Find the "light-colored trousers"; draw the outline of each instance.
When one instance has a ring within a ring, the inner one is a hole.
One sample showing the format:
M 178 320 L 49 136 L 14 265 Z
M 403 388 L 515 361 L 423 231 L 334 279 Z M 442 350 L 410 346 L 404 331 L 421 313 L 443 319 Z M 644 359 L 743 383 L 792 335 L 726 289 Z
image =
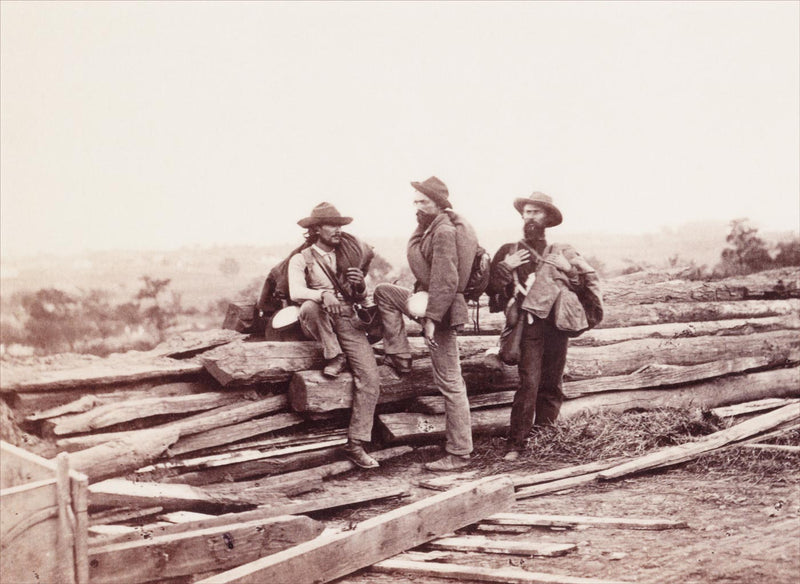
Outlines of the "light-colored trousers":
M 445 451 L 455 455 L 469 455 L 473 449 L 470 411 L 466 388 L 461 372 L 460 361 L 456 330 L 449 327 L 437 325 L 433 336 L 439 347 L 431 351 L 431 357 L 434 383 L 445 399 L 446 440 Z M 407 309 L 407 302 L 412 293 L 408 289 L 391 284 L 379 284 L 374 291 L 374 299 L 379 308 L 382 320 L 384 333 L 383 341 L 385 353 L 406 357 L 411 357 L 411 349 L 407 336 L 403 315 L 411 317 Z
M 380 380 L 374 352 L 364 332 L 355 328 L 352 323 L 353 311 L 349 306 L 345 308 L 342 315 L 332 316 L 325 312 L 320 304 L 308 299 L 301 305 L 298 317 L 302 328 L 306 335 L 322 344 L 324 359 L 331 359 L 342 353 L 346 355 L 354 380 L 351 417 L 348 432 L 348 439 L 371 442 L 374 415 L 380 392 Z

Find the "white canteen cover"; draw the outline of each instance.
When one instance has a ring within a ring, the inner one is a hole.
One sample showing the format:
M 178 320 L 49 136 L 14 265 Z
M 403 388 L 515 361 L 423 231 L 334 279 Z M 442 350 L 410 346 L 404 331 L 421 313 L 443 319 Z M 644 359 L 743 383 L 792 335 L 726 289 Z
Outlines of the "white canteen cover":
M 272 319 L 271 324 L 272 328 L 276 330 L 281 330 L 290 327 L 298 321 L 299 313 L 299 307 L 295 305 L 290 305 L 276 312 Z
M 408 299 L 407 306 L 409 313 L 416 318 L 423 318 L 426 312 L 428 301 L 428 293 L 424 291 L 421 291 L 414 294 Z

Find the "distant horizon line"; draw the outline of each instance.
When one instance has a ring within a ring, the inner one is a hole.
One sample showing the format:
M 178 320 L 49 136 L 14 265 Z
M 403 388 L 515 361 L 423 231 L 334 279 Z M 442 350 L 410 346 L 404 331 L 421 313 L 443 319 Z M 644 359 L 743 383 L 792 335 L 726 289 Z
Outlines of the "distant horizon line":
M 141 247 L 137 248 L 121 246 L 117 247 L 96 247 L 70 248 L 55 250 L 42 250 L 26 252 L 0 250 L 0 261 L 17 260 L 45 256 L 66 257 L 100 253 L 167 253 L 176 252 L 186 249 L 243 248 L 291 247 L 302 242 L 298 233 L 298 238 L 290 241 L 214 242 L 191 242 L 168 246 Z M 636 232 L 616 232 L 596 230 L 560 230 L 553 234 L 553 238 L 572 237 L 580 238 L 593 237 L 635 238 L 679 232 L 692 227 L 713 225 L 718 226 L 729 225 L 733 220 L 702 220 L 688 222 L 675 226 L 662 226 L 655 230 Z M 800 236 L 800 229 L 783 228 L 779 229 L 757 230 L 761 236 L 782 238 L 791 235 Z M 406 240 L 408 235 L 383 235 L 365 233 L 364 238 L 375 240 Z M 484 231 L 493 237 L 506 230 L 496 228 Z

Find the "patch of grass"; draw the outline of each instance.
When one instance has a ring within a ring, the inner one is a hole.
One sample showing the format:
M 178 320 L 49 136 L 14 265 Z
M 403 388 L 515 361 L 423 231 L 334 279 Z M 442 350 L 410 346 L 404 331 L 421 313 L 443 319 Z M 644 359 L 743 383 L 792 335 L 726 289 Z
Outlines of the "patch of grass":
M 574 417 L 558 421 L 552 427 L 535 427 L 529 439 L 527 448 L 520 459 L 523 463 L 529 461 L 544 470 L 614 458 L 639 456 L 663 447 L 680 444 L 722 429 L 719 421 L 695 411 L 684 409 L 665 408 L 646 411 L 584 413 Z M 519 462 L 511 464 L 502 461 L 506 439 L 499 437 L 485 437 L 476 440 L 473 469 L 476 465 L 482 471 L 500 472 L 519 467 Z
M 796 470 L 800 461 L 800 453 L 774 450 L 751 448 L 743 445 L 734 446 L 717 451 L 711 452 L 687 463 L 686 470 L 700 474 L 713 474 L 719 476 L 735 476 L 750 483 L 756 483 L 766 480 L 790 480 L 796 483 L 800 482 L 800 476 L 796 473 L 787 473 L 786 470 Z M 781 445 L 800 446 L 800 429 L 794 429 L 778 437 L 763 441 L 763 443 Z

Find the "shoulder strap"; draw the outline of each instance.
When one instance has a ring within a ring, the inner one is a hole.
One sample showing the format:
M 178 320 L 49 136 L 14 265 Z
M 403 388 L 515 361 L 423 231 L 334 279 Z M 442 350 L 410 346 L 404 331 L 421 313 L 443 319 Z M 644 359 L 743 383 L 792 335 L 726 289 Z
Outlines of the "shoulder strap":
M 532 247 L 527 244 L 524 240 L 520 240 L 517 244 L 522 246 L 538 259 L 539 261 L 543 261 L 546 256 L 552 253 L 555 244 L 551 244 L 547 246 L 542 255 L 538 252 Z
M 342 297 L 348 302 L 352 301 L 349 296 L 344 290 L 339 281 L 329 268 L 314 249 L 312 247 L 310 250 L 314 260 L 326 275 Z

